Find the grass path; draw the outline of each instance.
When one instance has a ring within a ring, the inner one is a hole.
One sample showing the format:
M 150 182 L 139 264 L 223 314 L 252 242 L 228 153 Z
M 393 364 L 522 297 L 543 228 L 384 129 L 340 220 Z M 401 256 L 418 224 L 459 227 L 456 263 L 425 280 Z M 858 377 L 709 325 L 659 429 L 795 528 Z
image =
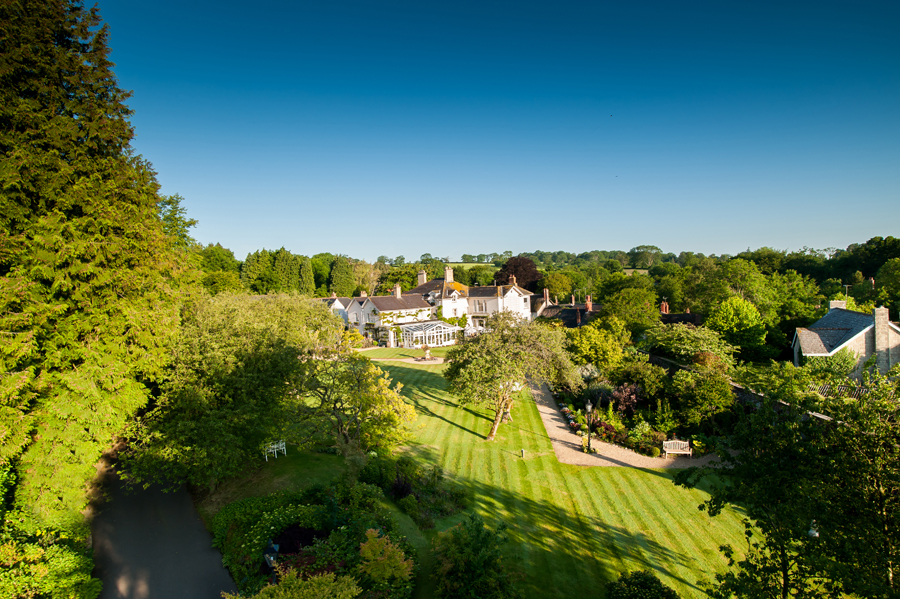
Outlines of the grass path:
M 492 525 L 506 521 L 512 541 L 508 553 L 527 575 L 522 584 L 529 598 L 602 593 L 603 586 L 624 570 L 651 569 L 685 598 L 702 596 L 695 583 L 726 567 L 716 547 L 727 542 L 739 548 L 743 541 L 743 528 L 736 514 L 729 512 L 712 519 L 696 508 L 706 496 L 701 490 L 688 491 L 674 486 L 668 471 L 624 468 L 592 468 L 558 463 L 534 402 L 521 400 L 514 409 L 515 422 L 502 426 L 495 442 L 484 442 L 492 420 L 487 412 L 459 406 L 444 388 L 443 366 L 382 362 L 378 365 L 389 371 L 395 380 L 404 384 L 403 394 L 417 409 L 418 419 L 410 451 L 443 467 L 448 477 L 472 490 L 474 506 Z M 459 521 L 461 516 L 437 521 L 437 530 L 445 530 Z M 430 584 L 417 585 L 417 598 L 430 597 Z M 430 540 L 436 532 L 430 531 L 419 537 L 419 543 Z M 428 574 L 424 566 L 419 582 Z

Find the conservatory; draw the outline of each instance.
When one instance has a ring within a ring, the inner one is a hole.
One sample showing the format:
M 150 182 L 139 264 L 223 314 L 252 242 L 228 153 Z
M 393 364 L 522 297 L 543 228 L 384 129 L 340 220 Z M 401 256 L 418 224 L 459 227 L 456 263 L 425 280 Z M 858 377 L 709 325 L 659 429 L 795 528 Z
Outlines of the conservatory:
M 459 332 L 463 328 L 438 320 L 404 323 L 397 324 L 401 330 L 401 346 L 405 348 L 416 348 L 426 345 L 432 347 L 450 345 L 455 343 Z

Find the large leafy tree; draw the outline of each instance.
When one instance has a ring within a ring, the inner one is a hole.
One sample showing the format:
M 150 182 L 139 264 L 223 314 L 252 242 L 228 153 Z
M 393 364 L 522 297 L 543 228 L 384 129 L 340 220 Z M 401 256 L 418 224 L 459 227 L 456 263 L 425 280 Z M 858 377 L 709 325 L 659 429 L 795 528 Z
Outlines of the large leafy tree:
M 732 296 L 714 308 L 709 315 L 705 323 L 708 328 L 721 334 L 727 343 L 740 347 L 746 354 L 764 346 L 767 332 L 760 313 L 752 303 L 737 296 Z
M 293 410 L 294 392 L 302 379 L 302 363 L 297 357 L 319 346 L 338 344 L 340 323 L 321 303 L 285 295 L 271 295 L 264 298 L 226 294 L 197 302 L 186 308 L 182 332 L 172 350 L 173 358 L 162 387 L 162 396 L 152 409 L 133 425 L 129 436 L 133 439 L 125 460 L 131 478 L 147 483 L 157 480 L 186 481 L 195 485 L 213 487 L 221 480 L 236 473 L 255 457 L 263 443 L 283 436 Z
M 657 324 L 660 319 L 660 313 L 656 301 L 656 294 L 652 289 L 626 288 L 607 299 L 603 304 L 602 313 L 604 317 L 614 317 L 624 322 L 626 326 L 634 335 L 638 335 Z
M 148 383 L 158 378 L 167 359 L 166 343 L 177 327 L 179 286 L 183 265 L 160 219 L 174 214 L 160 195 L 151 165 L 132 153 L 127 93 L 119 88 L 108 57 L 108 28 L 101 25 L 97 9 L 85 10 L 79 0 L 0 1 L 0 23 L 4 23 L 0 55 L 0 255 L 0 362 L 3 371 L 0 383 L 0 463 L 16 459 L 15 505 L 32 516 L 36 526 L 56 525 L 83 532 L 81 512 L 99 456 L 148 398 Z
M 529 290 L 534 291 L 537 282 L 541 279 L 541 275 L 534 262 L 530 258 L 522 257 L 514 257 L 507 260 L 495 274 L 495 278 L 498 285 L 504 285 L 509 284 L 510 276 L 515 276 L 517 285 Z
M 514 400 L 529 382 L 538 384 L 550 382 L 578 389 L 582 383 L 565 348 L 565 332 L 536 323 L 520 321 L 511 313 L 501 312 L 487 319 L 487 332 L 452 347 L 446 356 L 450 363 L 444 374 L 451 391 L 460 398 L 461 403 L 482 406 L 492 410 L 495 416 L 487 441 L 493 440 L 504 416 L 509 417 Z

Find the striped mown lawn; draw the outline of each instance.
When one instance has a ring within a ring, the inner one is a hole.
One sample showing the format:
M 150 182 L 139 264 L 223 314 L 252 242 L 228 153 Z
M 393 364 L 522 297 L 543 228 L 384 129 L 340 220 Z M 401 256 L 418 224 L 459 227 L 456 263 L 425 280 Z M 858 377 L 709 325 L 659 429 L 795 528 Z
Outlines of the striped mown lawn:
M 424 356 L 424 351 L 420 349 L 392 348 L 376 348 L 372 349 L 361 350 L 361 353 L 372 360 L 385 359 L 420 358 Z M 438 347 L 431 349 L 431 354 L 436 357 L 444 357 L 450 347 Z
M 712 519 L 696 508 L 706 496 L 701 490 L 688 491 L 674 486 L 668 471 L 579 467 L 558 463 L 536 408 L 530 397 L 517 402 L 513 410 L 514 423 L 502 425 L 496 441 L 487 444 L 484 440 L 491 424 L 489 412 L 460 407 L 447 392 L 442 374 L 444 366 L 380 362 L 396 381 L 404 384 L 403 395 L 417 408 L 418 418 L 411 451 L 443 467 L 447 476 L 472 490 L 475 507 L 491 525 L 506 521 L 512 541 L 509 554 L 527 575 L 522 584 L 529 598 L 602 596 L 605 583 L 615 579 L 622 570 L 650 569 L 684 598 L 702 596 L 695 583 L 726 567 L 717 547 L 728 542 L 739 550 L 743 545 L 743 528 L 736 514 L 729 512 Z M 426 572 L 420 573 L 417 597 L 431 597 Z M 437 522 L 437 530 L 445 530 L 463 518 L 459 515 Z M 423 570 L 430 569 L 430 560 L 424 559 Z

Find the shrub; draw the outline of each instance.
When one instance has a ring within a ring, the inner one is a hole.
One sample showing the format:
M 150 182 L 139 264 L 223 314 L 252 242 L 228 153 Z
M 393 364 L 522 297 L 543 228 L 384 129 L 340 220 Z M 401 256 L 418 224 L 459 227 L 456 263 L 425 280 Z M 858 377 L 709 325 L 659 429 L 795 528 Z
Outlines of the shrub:
M 655 457 L 659 457 L 661 451 L 659 447 L 654 446 L 651 450 L 651 456 L 655 458 Z
M 481 599 L 516 599 L 522 595 L 515 585 L 509 568 L 503 556 L 502 548 L 508 539 L 504 533 L 506 526 L 501 523 L 495 531 L 491 531 L 477 514 L 473 514 L 465 521 L 438 535 L 432 542 L 436 565 L 433 575 L 436 585 L 435 597 L 439 599 L 454 599 L 458 597 L 477 597 Z
M 671 588 L 663 584 L 655 574 L 645 570 L 620 575 L 618 580 L 607 587 L 606 599 L 679 599 L 678 594 Z
M 341 576 L 337 577 L 332 573 L 311 576 L 307 579 L 302 579 L 294 569 L 279 570 L 279 582 L 275 585 L 268 585 L 257 594 L 252 596 L 252 599 L 352 599 L 358 596 L 362 591 L 357 585 L 355 580 L 349 576 Z M 231 595 L 223 592 L 222 597 L 226 599 L 240 599 L 241 595 Z
M 370 529 L 366 531 L 366 541 L 360 545 L 360 556 L 362 560 L 358 570 L 377 583 L 393 578 L 404 581 L 409 581 L 414 565 L 412 561 L 406 558 L 405 553 L 387 537 L 379 535 L 375 529 Z

